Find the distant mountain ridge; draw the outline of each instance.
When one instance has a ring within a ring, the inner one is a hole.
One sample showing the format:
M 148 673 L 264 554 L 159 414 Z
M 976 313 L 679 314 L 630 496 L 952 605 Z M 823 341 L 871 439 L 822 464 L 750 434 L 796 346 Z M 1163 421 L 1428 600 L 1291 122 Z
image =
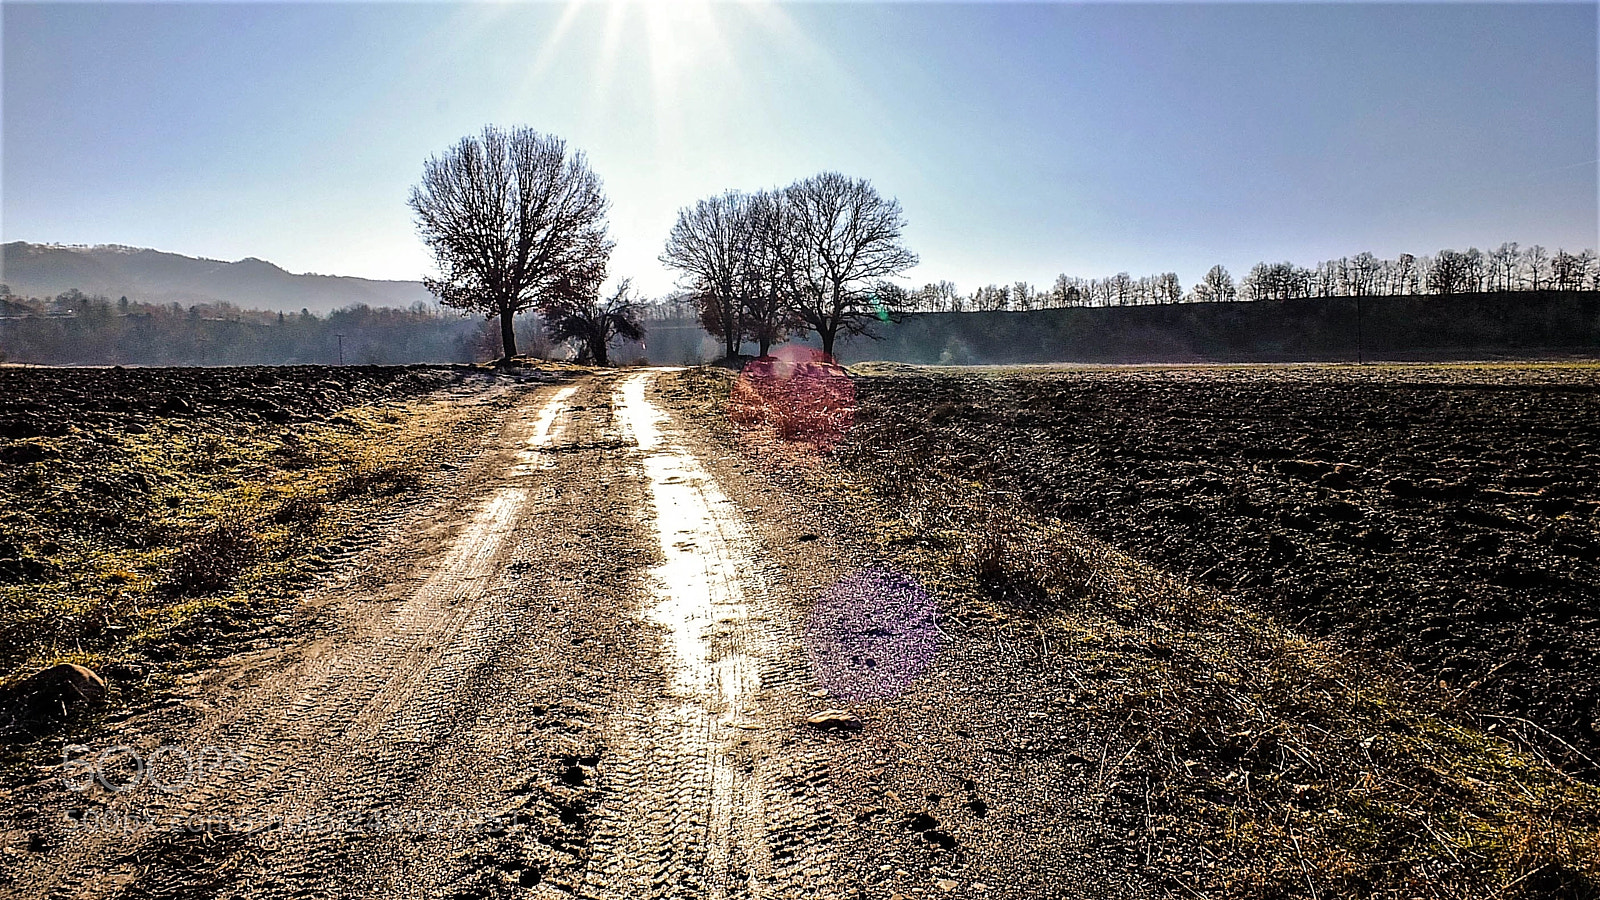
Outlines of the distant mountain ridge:
M 0 245 L 0 280 L 17 296 L 52 297 L 75 288 L 87 294 L 147 302 L 192 304 L 226 302 L 242 308 L 292 312 L 308 309 L 319 314 L 360 303 L 377 307 L 408 307 L 419 301 L 432 304 L 436 299 L 420 282 L 364 279 L 359 277 L 290 273 L 272 263 L 252 257 L 233 262 L 191 257 L 157 250 L 116 245 L 85 246 L 16 242 Z

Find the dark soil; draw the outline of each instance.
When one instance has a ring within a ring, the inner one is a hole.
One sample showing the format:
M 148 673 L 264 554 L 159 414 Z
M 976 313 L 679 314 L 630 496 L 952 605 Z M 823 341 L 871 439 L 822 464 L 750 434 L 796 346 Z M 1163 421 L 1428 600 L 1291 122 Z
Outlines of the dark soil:
M 226 418 L 243 424 L 300 422 L 322 417 L 350 406 L 421 395 L 454 381 L 466 367 L 353 367 L 289 366 L 281 367 L 105 369 L 83 368 L 0 367 L 0 440 L 64 436 L 74 427 L 120 430 L 150 416 L 177 419 Z
M 1600 754 L 1600 369 L 1583 367 L 1252 367 L 902 373 L 859 378 L 857 428 L 837 453 L 847 466 L 921 468 L 977 481 L 1035 513 L 1077 522 L 1136 556 L 1221 589 L 1308 631 L 1360 648 L 1395 652 L 1492 726 L 1528 737 L 1565 765 L 1594 774 Z

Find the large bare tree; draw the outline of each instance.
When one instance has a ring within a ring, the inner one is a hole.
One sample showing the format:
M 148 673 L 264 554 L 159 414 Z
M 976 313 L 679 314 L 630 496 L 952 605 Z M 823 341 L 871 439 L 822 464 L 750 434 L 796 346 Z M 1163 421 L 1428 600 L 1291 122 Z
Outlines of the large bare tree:
M 795 183 L 782 192 L 790 217 L 790 241 L 786 242 L 784 267 L 795 292 L 792 310 L 798 320 L 818 334 L 824 352 L 832 357 L 838 334 L 865 334 L 873 320 L 888 318 L 903 311 L 907 295 L 887 281 L 916 264 L 918 257 L 903 245 L 904 216 L 897 200 L 882 197 L 868 181 L 829 171 Z
M 781 192 L 762 191 L 748 197 L 744 209 L 746 241 L 741 269 L 740 290 L 747 335 L 757 343 L 760 356 L 766 357 L 772 345 L 786 338 L 801 326 L 794 313 L 796 293 L 788 271 L 789 244 L 795 237 L 791 212 Z
M 422 181 L 412 189 L 409 203 L 416 215 L 419 231 L 437 261 L 442 277 L 424 281 L 445 306 L 481 313 L 500 320 L 504 361 L 516 354 L 513 316 L 536 305 L 542 295 L 577 270 L 609 254 L 612 245 L 605 237 L 606 203 L 599 178 L 591 171 L 583 152 L 569 152 L 564 140 L 523 127 L 509 129 L 487 126 L 481 135 L 466 137 L 448 151 L 425 161 Z
M 1232 302 L 1238 300 L 1238 290 L 1230 273 L 1224 266 L 1218 264 L 1209 269 L 1200 284 L 1196 286 L 1196 293 L 1202 300 L 1224 302 Z

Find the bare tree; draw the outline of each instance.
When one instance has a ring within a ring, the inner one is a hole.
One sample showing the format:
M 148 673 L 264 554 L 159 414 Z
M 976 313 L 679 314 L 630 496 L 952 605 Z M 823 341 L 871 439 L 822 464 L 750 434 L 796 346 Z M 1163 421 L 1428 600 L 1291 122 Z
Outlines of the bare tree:
M 694 206 L 680 210 L 660 259 L 665 264 L 682 272 L 687 278 L 686 286 L 694 296 L 702 324 L 710 333 L 723 339 L 726 358 L 736 357 L 745 334 L 743 297 L 744 255 L 752 249 L 747 217 L 748 196 L 731 190 L 720 195 L 698 201 Z
M 1509 291 L 1515 289 L 1517 278 L 1518 244 L 1514 242 L 1504 243 L 1497 249 L 1489 252 L 1490 271 L 1493 288 L 1500 291 Z
M 1541 289 L 1542 277 L 1549 259 L 1546 249 L 1540 245 L 1533 245 L 1527 249 L 1525 256 L 1527 268 L 1529 273 L 1529 285 L 1531 290 L 1537 291 Z
M 943 280 L 927 284 L 913 296 L 913 305 L 916 310 L 924 312 L 961 312 L 963 307 L 962 298 L 953 282 Z
M 1439 251 L 1428 270 L 1427 283 L 1429 291 L 1443 296 L 1468 292 L 1471 275 L 1471 265 L 1467 254 L 1449 249 Z
M 632 289 L 630 281 L 623 278 L 610 294 L 602 294 L 601 289 L 605 274 L 603 267 L 591 267 L 569 273 L 547 296 L 540 309 L 551 340 L 573 342 L 578 348 L 577 362 L 604 366 L 609 365 L 609 346 L 617 337 L 639 341 L 646 334 L 641 321 L 644 312 L 642 301 Z
M 1011 292 L 1012 308 L 1021 311 L 1032 311 L 1038 304 L 1038 295 L 1030 283 L 1025 281 L 1017 281 L 1012 285 Z
M 794 239 L 793 217 L 783 194 L 761 190 L 745 199 L 741 227 L 743 238 L 738 283 L 746 334 L 757 342 L 760 356 L 767 356 L 772 344 L 783 340 L 800 325 L 793 311 L 797 297 L 785 263 L 790 255 L 788 244 Z
M 1405 295 L 1415 294 L 1419 292 L 1418 283 L 1418 274 L 1419 268 L 1416 257 L 1409 253 L 1402 253 L 1396 258 L 1395 271 L 1396 284 L 1398 293 Z
M 1133 305 L 1134 300 L 1134 281 L 1128 272 L 1120 272 L 1108 279 L 1108 285 L 1115 304 L 1119 306 Z
M 1349 295 L 1358 297 L 1369 296 L 1376 292 L 1377 284 L 1382 265 L 1373 253 L 1364 251 L 1351 258 L 1344 272 L 1345 287 Z
M 1347 281 L 1350 264 L 1348 257 L 1333 261 L 1323 261 L 1311 270 L 1311 291 L 1314 296 L 1324 298 L 1334 296 L 1341 292 L 1341 287 Z
M 971 305 L 974 310 L 988 312 L 1006 310 L 1010 303 L 1010 290 L 1007 286 L 990 284 L 976 289 L 971 299 Z
M 1593 262 L 1593 252 L 1588 250 L 1576 254 L 1568 252 L 1563 249 L 1559 249 L 1551 259 L 1551 277 L 1553 286 L 1560 291 L 1581 290 L 1587 278 L 1589 269 Z
M 1160 304 L 1173 304 L 1181 302 L 1183 295 L 1181 283 L 1177 274 L 1172 272 L 1162 274 L 1156 278 L 1154 286 L 1155 301 Z
M 917 263 L 917 256 L 903 245 L 904 215 L 897 200 L 883 198 L 869 182 L 829 171 L 791 185 L 783 191 L 791 216 L 792 239 L 785 247 L 785 268 L 797 292 L 792 310 L 799 320 L 819 335 L 824 353 L 833 356 L 838 334 L 865 334 L 874 319 L 887 319 L 903 311 L 904 291 L 889 290 L 889 280 Z
M 1312 285 L 1312 272 L 1289 262 L 1263 263 L 1256 264 L 1245 278 L 1241 292 L 1250 300 L 1287 300 L 1310 296 Z
M 1482 292 L 1485 288 L 1487 276 L 1484 254 L 1475 247 L 1471 247 L 1463 254 L 1466 273 L 1466 292 Z
M 1243 280 L 1240 291 L 1247 300 L 1256 301 L 1276 299 L 1276 294 L 1273 269 L 1265 261 L 1255 264 Z
M 1063 273 L 1057 276 L 1049 292 L 1048 299 L 1051 306 L 1058 308 L 1078 306 L 1083 302 L 1083 291 L 1077 280 Z
M 565 141 L 521 126 L 507 130 L 488 125 L 480 135 L 466 137 L 448 151 L 425 161 L 422 182 L 412 188 L 409 203 L 416 215 L 419 232 L 433 254 L 443 277 L 424 281 L 446 306 L 500 318 L 503 360 L 508 361 L 516 354 L 514 315 L 528 309 L 572 271 L 610 254 L 611 244 L 605 238 L 605 202 L 600 181 L 581 152 L 568 153 Z
M 1207 301 L 1231 302 L 1238 299 L 1238 292 L 1231 275 L 1223 265 L 1215 265 L 1206 273 L 1201 282 L 1195 286 L 1194 291 L 1197 301 Z

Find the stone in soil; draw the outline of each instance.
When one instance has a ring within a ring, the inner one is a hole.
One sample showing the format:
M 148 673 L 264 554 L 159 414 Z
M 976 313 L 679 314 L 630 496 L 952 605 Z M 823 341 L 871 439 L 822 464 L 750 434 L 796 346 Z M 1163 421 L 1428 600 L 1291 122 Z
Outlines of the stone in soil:
M 847 711 L 836 709 L 827 709 L 812 714 L 805 719 L 807 724 L 825 731 L 858 731 L 862 729 L 863 723 L 858 717 Z

